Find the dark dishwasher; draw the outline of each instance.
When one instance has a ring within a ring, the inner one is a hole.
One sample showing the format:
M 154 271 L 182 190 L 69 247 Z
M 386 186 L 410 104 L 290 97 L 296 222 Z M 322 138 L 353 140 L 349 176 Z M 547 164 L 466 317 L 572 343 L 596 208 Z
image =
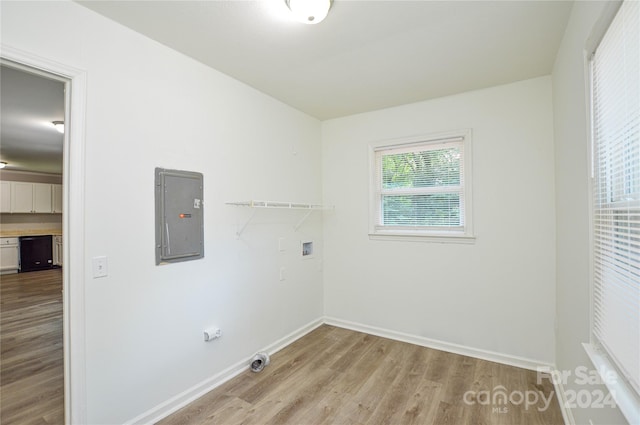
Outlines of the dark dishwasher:
M 19 238 L 20 252 L 20 272 L 24 272 L 48 269 L 52 268 L 53 264 L 52 255 L 52 238 L 50 234 L 45 236 L 25 236 Z

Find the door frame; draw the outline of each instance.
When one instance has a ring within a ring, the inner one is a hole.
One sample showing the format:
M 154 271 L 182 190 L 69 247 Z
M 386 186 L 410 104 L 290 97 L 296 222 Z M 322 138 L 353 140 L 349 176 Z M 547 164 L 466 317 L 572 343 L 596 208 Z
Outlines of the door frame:
M 85 424 L 87 419 L 86 404 L 86 390 L 85 304 L 84 289 L 85 267 L 84 263 L 85 241 L 85 198 L 84 194 L 85 178 L 85 137 L 86 85 L 87 78 L 86 71 L 65 65 L 47 58 L 0 43 L 0 64 L 38 74 L 64 82 L 65 86 L 65 129 L 63 147 L 63 213 L 62 217 L 63 239 L 63 325 L 64 367 L 64 411 L 66 424 Z

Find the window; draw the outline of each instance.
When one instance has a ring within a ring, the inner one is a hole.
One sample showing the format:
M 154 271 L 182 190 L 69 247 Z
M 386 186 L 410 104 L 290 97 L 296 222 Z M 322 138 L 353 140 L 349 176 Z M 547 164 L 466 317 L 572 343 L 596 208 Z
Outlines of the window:
M 463 131 L 399 141 L 395 143 L 372 146 L 371 153 L 372 168 L 370 233 L 373 237 L 428 238 L 441 241 L 472 241 L 471 219 L 471 131 Z
M 640 57 L 640 2 L 628 1 L 623 3 L 591 59 L 592 120 L 593 188 L 592 224 L 593 240 L 593 316 L 592 343 L 624 379 L 627 395 L 638 402 L 640 394 L 640 84 Z

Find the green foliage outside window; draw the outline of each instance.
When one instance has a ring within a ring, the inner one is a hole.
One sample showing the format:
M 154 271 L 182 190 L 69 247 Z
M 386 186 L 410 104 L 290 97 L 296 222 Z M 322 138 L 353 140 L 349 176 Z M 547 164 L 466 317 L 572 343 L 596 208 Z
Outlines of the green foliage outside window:
M 384 225 L 399 226 L 429 226 L 448 227 L 461 225 L 460 190 L 460 150 L 456 147 L 412 152 L 382 155 L 382 188 L 386 193 L 382 197 L 382 216 Z M 416 189 L 424 189 L 424 193 L 415 193 Z

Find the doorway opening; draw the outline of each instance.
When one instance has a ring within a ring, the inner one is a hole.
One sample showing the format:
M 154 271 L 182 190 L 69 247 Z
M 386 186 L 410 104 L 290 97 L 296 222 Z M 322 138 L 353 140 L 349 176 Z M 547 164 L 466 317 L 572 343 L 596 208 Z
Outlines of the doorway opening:
M 55 266 L 45 271 L 49 276 L 35 275 L 41 271 L 10 275 L 24 279 L 31 273 L 34 278 L 28 281 L 40 281 L 43 296 L 58 282 L 58 293 L 50 290 L 49 296 L 58 297 L 59 307 L 55 310 L 55 300 L 48 304 L 55 313 L 60 337 L 54 341 L 40 341 L 39 348 L 50 344 L 57 345 L 57 354 L 63 357 L 57 364 L 57 379 L 62 382 L 62 388 L 57 388 L 49 394 L 50 398 L 40 398 L 37 405 L 24 403 L 22 408 L 36 411 L 49 402 L 54 406 L 52 416 L 42 413 L 46 422 L 85 423 L 86 419 L 84 321 L 84 185 L 84 119 L 86 87 L 86 72 L 3 44 L 0 54 L 0 71 L 13 72 L 22 77 L 39 77 L 44 81 L 62 86 L 63 106 L 62 117 L 48 123 L 42 121 L 42 117 L 34 117 L 33 126 L 37 120 L 47 131 L 63 120 L 60 173 L 50 170 L 29 171 L 24 168 L 13 172 L 22 171 L 20 179 L 32 184 L 34 192 L 47 193 L 46 188 L 51 186 L 51 199 L 43 200 L 34 196 L 33 201 L 39 205 L 30 212 L 10 212 L 1 214 L 14 217 L 6 220 L 12 225 L 2 225 L 2 230 L 16 231 L 22 226 L 14 214 L 23 214 L 22 220 L 30 223 L 29 227 L 37 233 L 52 233 L 55 229 L 60 234 L 52 235 L 52 258 Z M 58 215 L 58 221 L 49 217 L 49 224 L 38 223 L 37 215 L 42 214 L 40 207 L 50 201 L 51 216 Z M 23 419 L 7 421 L 4 416 L 8 405 L 3 401 L 3 414 L 2 423 L 23 423 L 32 421 L 23 416 L 24 412 L 16 411 L 6 413 Z M 1 158 L 8 136 L 2 135 L 3 145 L 0 151 L 0 160 L 7 163 L 2 174 L 12 173 L 9 159 Z M 18 119 L 7 115 L 2 112 L 2 131 L 9 127 L 7 119 Z M 22 285 L 18 290 L 30 290 L 37 294 L 37 285 Z M 52 180 L 57 174 L 58 182 L 41 182 L 43 175 Z M 9 188 L 9 202 L 16 200 L 14 191 Z M 48 147 L 42 145 L 33 147 L 35 151 L 46 151 Z M 63 404 L 62 409 L 56 403 L 54 393 Z M 20 393 L 29 393 L 28 384 Z M 19 154 L 14 151 L 10 156 L 18 158 Z M 41 386 L 44 382 L 36 381 L 35 386 Z M 47 327 L 44 320 L 38 326 Z M 63 367 L 60 380 L 60 363 Z M 3 376 L 3 399 L 5 393 Z M 3 276 L 3 285 L 8 279 Z
M 0 206 L 0 235 L 2 242 L 0 256 L 2 312 L 0 323 L 0 342 L 2 349 L 0 364 L 0 402 L 3 406 L 0 421 L 6 424 L 14 424 L 40 421 L 64 423 L 64 395 L 63 276 L 62 272 L 63 260 L 59 250 L 54 251 L 54 240 L 62 242 L 62 196 L 64 131 L 57 130 L 54 123 L 65 123 L 65 81 L 42 72 L 19 68 L 3 63 L 0 67 L 0 82 L 1 100 L 0 157 L 3 167 L 0 172 L 2 202 Z

